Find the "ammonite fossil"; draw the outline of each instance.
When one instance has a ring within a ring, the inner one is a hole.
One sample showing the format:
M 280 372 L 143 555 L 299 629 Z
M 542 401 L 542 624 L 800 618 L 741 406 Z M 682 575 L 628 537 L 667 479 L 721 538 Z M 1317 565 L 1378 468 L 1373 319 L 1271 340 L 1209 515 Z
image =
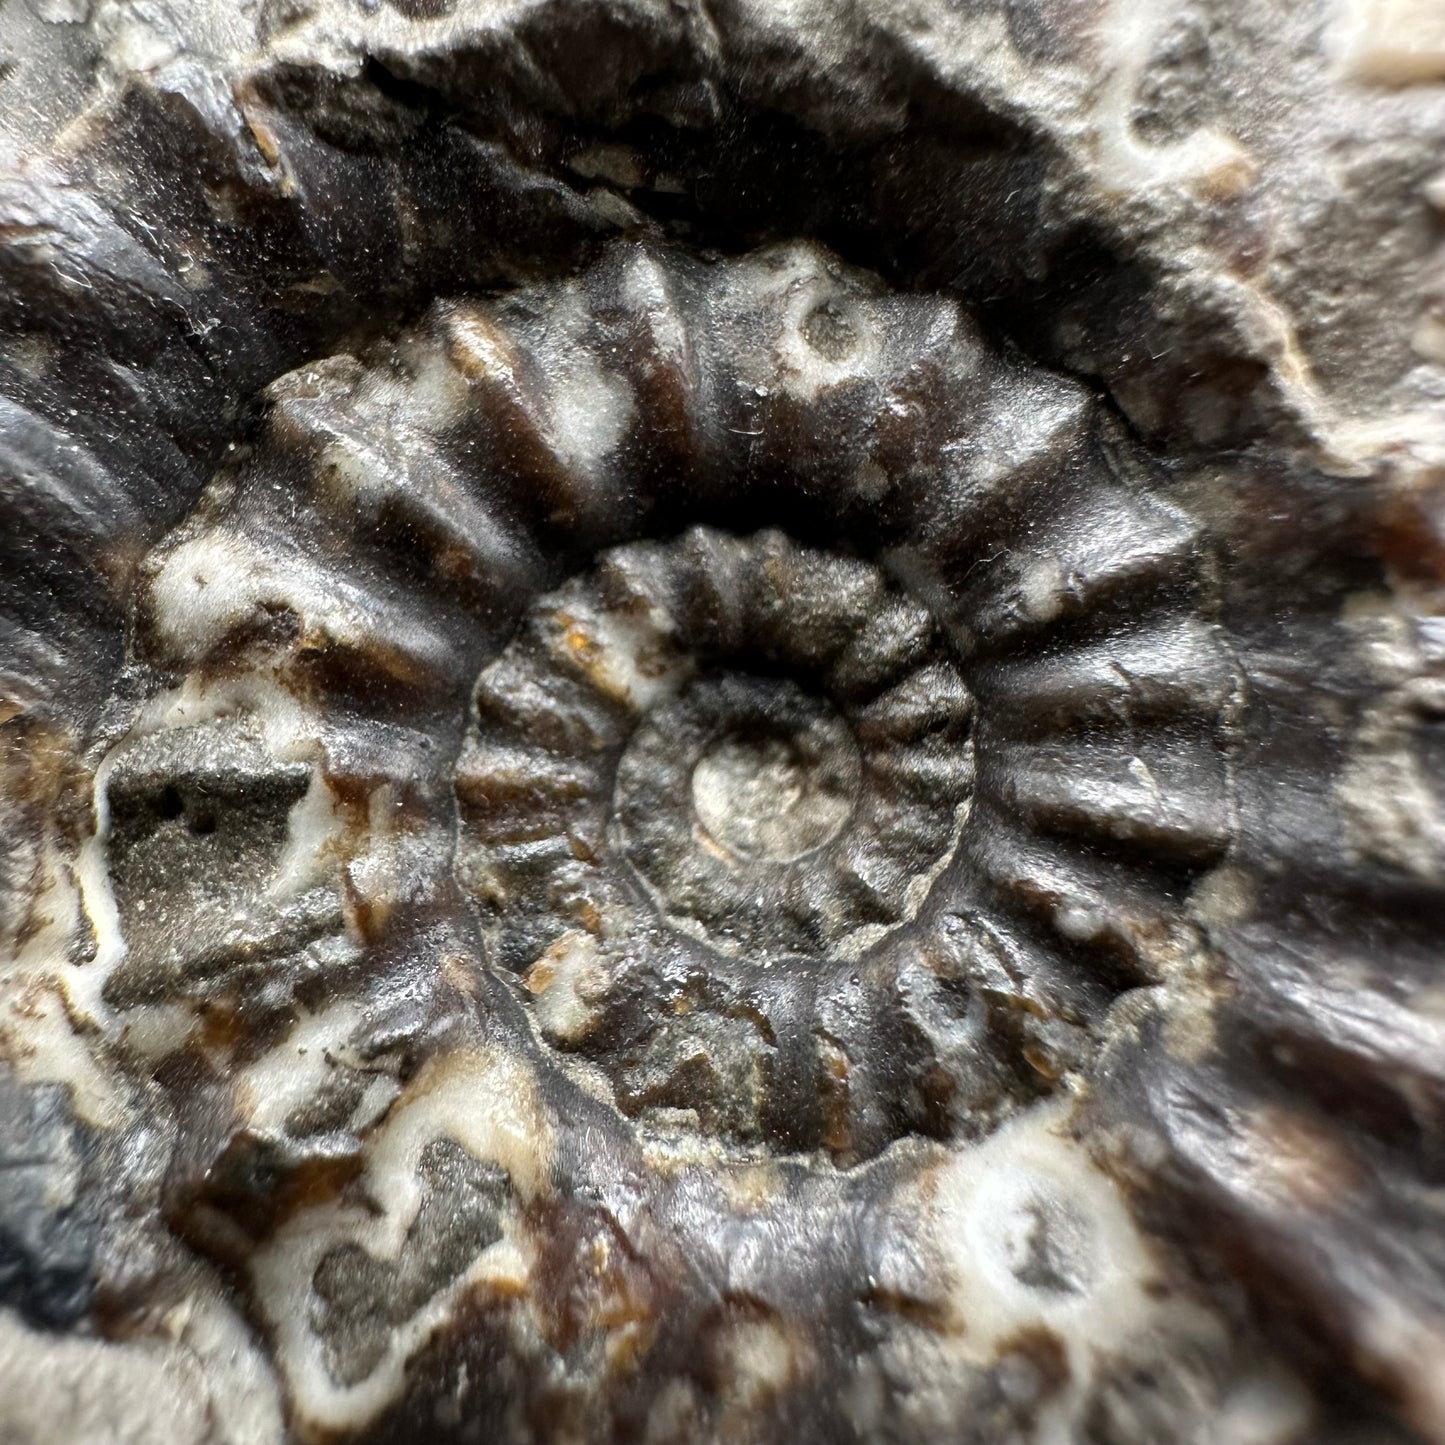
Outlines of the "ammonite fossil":
M 943 1441 L 1235 1445 L 1445 1441 L 1445 831 L 1439 734 L 1445 375 L 1437 293 L 1445 35 L 1404 6 L 912 5 L 269 3 L 241 13 L 106 0 L 18 9 L 0 92 L 11 156 L 0 182 L 0 819 L 0 1436 L 19 1441 Z M 55 91 L 22 119 L 15 86 L 49 67 Z

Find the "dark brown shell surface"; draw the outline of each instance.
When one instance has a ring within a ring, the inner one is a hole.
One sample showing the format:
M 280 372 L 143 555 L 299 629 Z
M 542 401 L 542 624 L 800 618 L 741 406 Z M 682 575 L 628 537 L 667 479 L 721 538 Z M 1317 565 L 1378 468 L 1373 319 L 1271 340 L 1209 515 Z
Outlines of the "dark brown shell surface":
M 0 39 L 57 77 L 0 175 L 0 1433 L 18 1441 L 944 1441 L 1225 1445 L 1445 1441 L 1445 845 L 1441 597 L 1445 384 L 1436 295 L 1445 40 L 1364 3 L 1262 31 L 1246 6 L 885 6 L 266 3 L 249 19 L 113 1 L 27 7 Z

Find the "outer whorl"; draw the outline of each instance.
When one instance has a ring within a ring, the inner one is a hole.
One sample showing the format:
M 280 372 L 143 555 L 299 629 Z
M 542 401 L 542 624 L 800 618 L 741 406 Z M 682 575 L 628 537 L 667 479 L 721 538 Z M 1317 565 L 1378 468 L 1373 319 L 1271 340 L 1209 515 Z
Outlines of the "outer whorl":
M 1438 237 L 1386 214 L 1423 184 L 1445 109 L 1399 85 L 1437 75 L 1440 53 L 1366 17 L 1325 50 L 1301 29 L 1265 41 L 1240 5 L 1088 19 L 1077 6 L 860 8 L 828 17 L 682 5 L 265 4 L 253 22 L 106 4 L 43 6 L 15 34 L 58 78 L 0 183 L 0 1166 L 0 1436 L 21 1440 L 1219 1442 L 1445 1442 L 1445 1030 L 1440 1005 L 1445 846 L 1440 777 L 1440 344 L 1425 285 Z M 1332 222 L 1370 314 L 1302 230 L 1326 223 L 1320 174 L 1285 153 L 1331 127 L 1364 221 Z M 1232 131 L 1213 95 L 1244 94 Z

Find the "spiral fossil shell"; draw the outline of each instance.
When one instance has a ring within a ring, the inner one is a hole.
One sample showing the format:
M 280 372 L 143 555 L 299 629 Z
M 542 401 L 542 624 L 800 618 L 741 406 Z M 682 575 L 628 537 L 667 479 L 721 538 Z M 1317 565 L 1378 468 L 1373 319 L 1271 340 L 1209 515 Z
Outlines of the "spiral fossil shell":
M 1445 1441 L 1445 1258 L 1442 1213 L 1441 457 L 1437 225 L 1390 208 L 1438 203 L 1440 37 L 1363 3 L 1264 38 L 1244 5 L 804 7 L 438 3 L 265 4 L 250 18 L 107 1 L 29 9 L 14 33 L 57 77 L 0 181 L 0 1172 L 0 1435 L 18 1440 L 1259 1442 Z

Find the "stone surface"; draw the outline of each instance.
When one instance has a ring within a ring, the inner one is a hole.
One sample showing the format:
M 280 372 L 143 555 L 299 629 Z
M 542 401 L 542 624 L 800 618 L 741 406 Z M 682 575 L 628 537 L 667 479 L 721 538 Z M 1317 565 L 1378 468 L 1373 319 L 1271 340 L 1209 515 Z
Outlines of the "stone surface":
M 1428 5 L 1181 0 L 777 3 L 17 0 L 0 14 L 0 1428 L 5 1440 L 392 1441 L 1445 1442 L 1445 1014 L 1442 1010 L 1445 343 L 1442 35 Z

